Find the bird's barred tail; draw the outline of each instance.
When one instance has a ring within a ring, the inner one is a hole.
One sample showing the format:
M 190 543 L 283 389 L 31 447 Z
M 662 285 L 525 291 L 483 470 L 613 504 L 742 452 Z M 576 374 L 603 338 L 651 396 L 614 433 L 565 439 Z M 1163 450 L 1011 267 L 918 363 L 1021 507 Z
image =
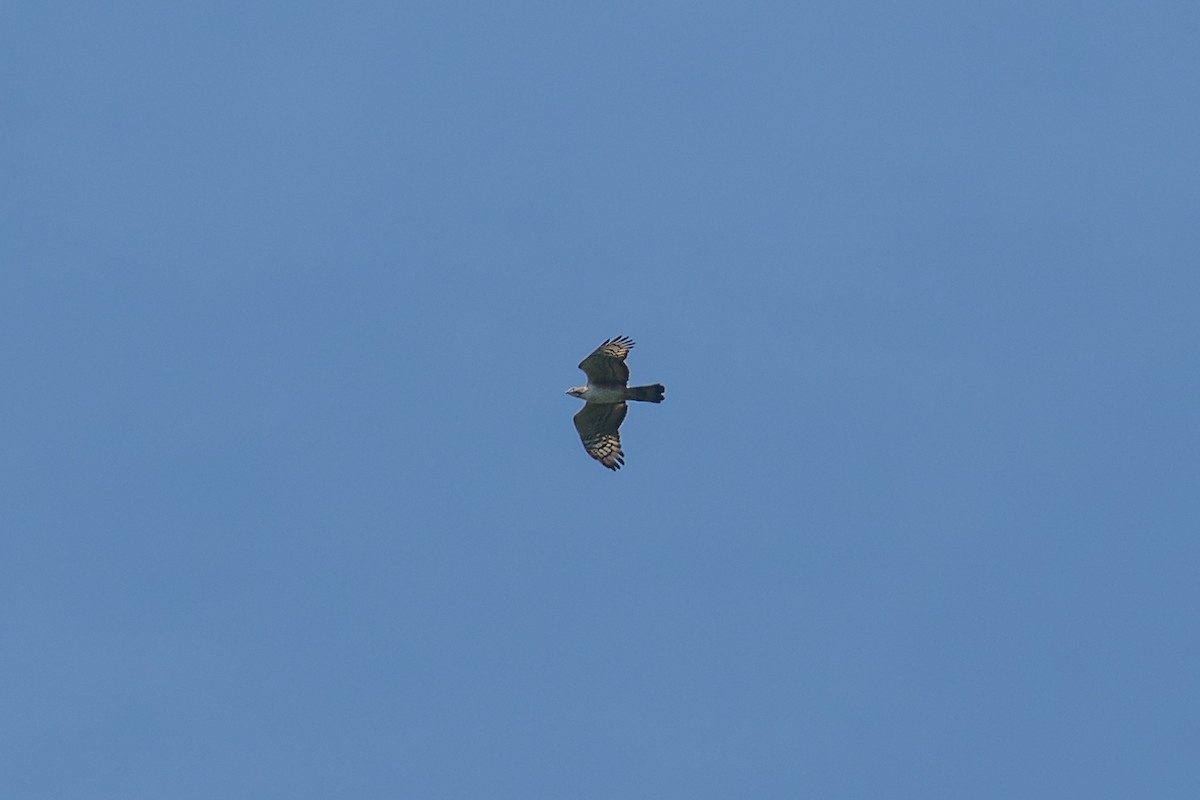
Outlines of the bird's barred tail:
M 631 387 L 628 388 L 628 399 L 655 403 L 659 403 L 663 402 L 665 395 L 665 387 L 661 384 L 656 384 L 647 386 Z

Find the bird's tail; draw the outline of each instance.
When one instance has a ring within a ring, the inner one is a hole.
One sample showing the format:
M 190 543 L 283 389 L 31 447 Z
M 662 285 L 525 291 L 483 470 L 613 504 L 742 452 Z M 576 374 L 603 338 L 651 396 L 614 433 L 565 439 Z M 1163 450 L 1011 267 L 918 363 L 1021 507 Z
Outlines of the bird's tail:
M 627 390 L 627 398 L 633 400 L 655 403 L 660 403 L 664 400 L 665 392 L 665 387 L 661 384 L 655 384 L 646 386 L 630 387 Z

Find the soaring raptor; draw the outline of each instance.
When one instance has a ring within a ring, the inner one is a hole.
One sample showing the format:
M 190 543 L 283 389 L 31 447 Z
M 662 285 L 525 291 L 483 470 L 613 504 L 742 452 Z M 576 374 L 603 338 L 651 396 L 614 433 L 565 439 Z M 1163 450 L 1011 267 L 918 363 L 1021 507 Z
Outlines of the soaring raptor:
M 585 449 L 589 455 L 611 470 L 617 470 L 625 463 L 620 441 L 619 429 L 627 413 L 627 399 L 661 404 L 666 388 L 661 384 L 633 387 L 628 387 L 629 369 L 624 360 L 635 343 L 626 336 L 607 340 L 578 365 L 588 378 L 587 386 L 570 388 L 565 393 L 586 400 L 585 407 L 574 416 L 574 422 Z

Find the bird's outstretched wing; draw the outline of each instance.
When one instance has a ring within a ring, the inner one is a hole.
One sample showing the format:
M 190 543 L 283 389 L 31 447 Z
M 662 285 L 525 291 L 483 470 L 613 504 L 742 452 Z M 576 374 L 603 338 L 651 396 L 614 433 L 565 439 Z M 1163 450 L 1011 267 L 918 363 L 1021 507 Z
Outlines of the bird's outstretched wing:
M 611 470 L 618 470 L 624 463 L 624 455 L 620 444 L 619 429 L 627 414 L 627 404 L 623 402 L 614 404 L 587 403 L 574 417 L 574 423 L 585 449 L 589 455 Z
M 616 385 L 625 386 L 629 378 L 629 369 L 625 363 L 625 359 L 635 343 L 627 337 L 622 336 L 614 339 L 607 340 L 577 366 L 586 373 L 590 385 Z

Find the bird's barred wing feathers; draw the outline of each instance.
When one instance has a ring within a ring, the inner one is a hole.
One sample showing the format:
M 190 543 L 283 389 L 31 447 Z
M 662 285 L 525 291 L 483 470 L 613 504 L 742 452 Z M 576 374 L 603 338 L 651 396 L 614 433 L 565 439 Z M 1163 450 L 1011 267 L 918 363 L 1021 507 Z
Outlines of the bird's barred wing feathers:
M 619 429 L 627 414 L 627 404 L 623 402 L 614 404 L 587 403 L 574 417 L 574 422 L 584 447 L 589 455 L 611 470 L 618 470 L 624 463 L 624 455 L 620 444 Z
M 623 336 L 607 340 L 577 366 L 586 373 L 590 385 L 626 385 L 629 379 L 629 370 L 624 361 L 635 343 L 627 337 Z

